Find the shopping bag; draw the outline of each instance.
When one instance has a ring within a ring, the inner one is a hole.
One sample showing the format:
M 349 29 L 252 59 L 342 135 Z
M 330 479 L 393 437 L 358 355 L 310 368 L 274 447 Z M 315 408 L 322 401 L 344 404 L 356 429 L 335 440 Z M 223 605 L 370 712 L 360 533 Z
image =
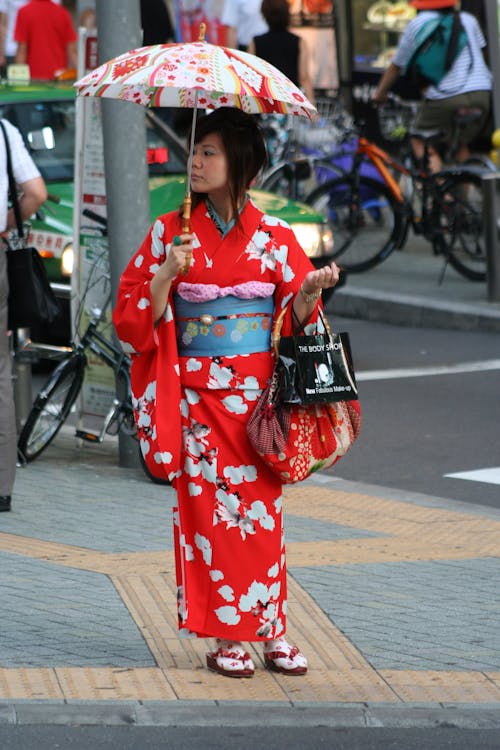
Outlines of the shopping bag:
M 62 313 L 62 307 L 51 287 L 42 258 L 34 246 L 24 248 L 8 249 L 6 253 L 9 290 L 8 303 L 8 325 L 10 329 L 29 327 L 39 323 L 52 325 Z
M 278 361 L 281 371 L 280 398 L 283 403 L 294 403 L 307 404 L 354 400 L 359 397 L 356 383 L 349 337 L 347 332 L 332 333 L 321 311 L 318 316 L 323 320 L 324 332 L 306 335 L 280 336 L 278 346 Z

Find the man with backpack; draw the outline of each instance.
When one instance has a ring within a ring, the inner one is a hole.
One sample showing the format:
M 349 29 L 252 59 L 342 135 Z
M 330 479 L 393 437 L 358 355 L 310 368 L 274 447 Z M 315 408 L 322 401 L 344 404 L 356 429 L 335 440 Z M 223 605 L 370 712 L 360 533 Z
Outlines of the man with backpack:
M 443 143 L 449 143 L 452 137 L 454 120 L 457 110 L 464 108 L 480 108 L 483 114 L 465 127 L 457 154 L 457 161 L 464 161 L 469 154 L 468 144 L 481 133 L 488 119 L 491 106 L 492 75 L 486 64 L 483 53 L 486 42 L 476 19 L 472 14 L 458 11 L 456 0 L 409 0 L 409 4 L 415 7 L 420 12 L 407 26 L 401 37 L 392 61 L 381 78 L 371 100 L 376 104 L 384 102 L 390 89 L 402 73 L 420 87 L 422 98 L 414 124 L 415 129 L 440 130 L 443 134 Z M 420 159 L 423 155 L 423 142 L 413 139 L 412 146 L 416 157 Z M 437 157 L 430 167 L 436 170 L 441 166 Z

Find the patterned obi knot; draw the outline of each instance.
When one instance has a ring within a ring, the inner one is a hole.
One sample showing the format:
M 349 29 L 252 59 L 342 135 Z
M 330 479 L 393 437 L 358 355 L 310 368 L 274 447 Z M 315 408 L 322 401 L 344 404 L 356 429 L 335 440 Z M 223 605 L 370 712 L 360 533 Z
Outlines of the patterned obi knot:
M 227 356 L 270 351 L 271 325 L 274 310 L 274 301 L 272 296 L 264 298 L 241 299 L 232 295 L 197 303 L 189 302 L 174 293 L 174 303 L 178 350 L 180 356 Z

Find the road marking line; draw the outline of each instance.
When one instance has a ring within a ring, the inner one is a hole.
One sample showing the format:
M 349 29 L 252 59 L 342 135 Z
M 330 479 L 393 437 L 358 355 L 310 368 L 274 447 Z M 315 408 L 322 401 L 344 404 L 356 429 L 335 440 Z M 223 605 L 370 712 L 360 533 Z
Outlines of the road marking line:
M 356 373 L 356 381 L 362 381 L 381 380 L 453 374 L 481 372 L 496 370 L 500 370 L 500 359 L 489 360 L 476 362 L 459 363 L 454 365 L 432 366 L 415 368 L 402 368 L 381 370 L 361 371 Z
M 443 476 L 449 478 L 454 478 L 475 481 L 500 485 L 500 467 L 492 467 L 494 468 L 489 468 L 470 471 L 447 474 Z

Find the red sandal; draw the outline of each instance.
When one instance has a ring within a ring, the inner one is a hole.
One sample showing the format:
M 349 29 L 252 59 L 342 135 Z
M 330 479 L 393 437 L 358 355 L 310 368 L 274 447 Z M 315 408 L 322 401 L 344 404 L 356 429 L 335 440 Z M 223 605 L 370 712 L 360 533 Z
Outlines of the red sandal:
M 264 662 L 267 669 L 286 675 L 302 675 L 306 673 L 308 666 L 306 657 L 302 654 L 297 646 L 292 646 L 285 640 L 278 640 L 273 643 L 272 650 L 264 650 Z
M 230 643 L 224 647 L 220 646 L 217 650 L 206 654 L 206 661 L 208 669 L 222 675 L 230 677 L 249 677 L 253 676 L 255 669 L 253 662 L 249 654 L 243 648 L 239 643 Z

